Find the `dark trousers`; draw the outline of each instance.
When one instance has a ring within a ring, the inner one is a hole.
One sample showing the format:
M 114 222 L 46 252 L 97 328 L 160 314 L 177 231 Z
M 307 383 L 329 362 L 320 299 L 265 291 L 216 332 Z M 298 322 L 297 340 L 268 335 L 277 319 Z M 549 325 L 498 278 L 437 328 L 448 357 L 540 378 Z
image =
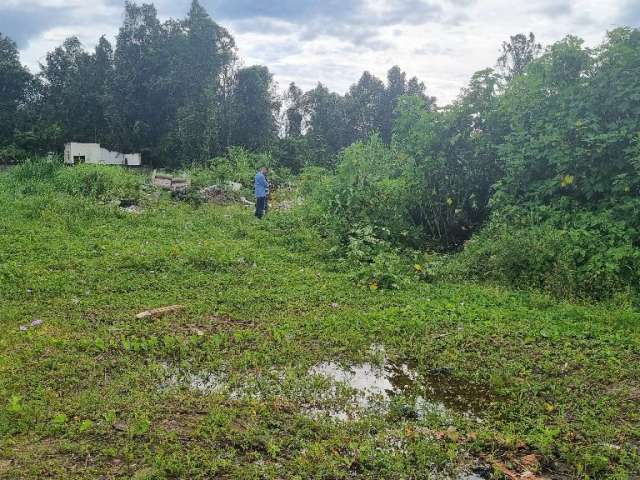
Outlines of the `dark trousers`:
M 256 197 L 256 208 L 255 215 L 258 219 L 262 218 L 266 210 L 266 197 Z

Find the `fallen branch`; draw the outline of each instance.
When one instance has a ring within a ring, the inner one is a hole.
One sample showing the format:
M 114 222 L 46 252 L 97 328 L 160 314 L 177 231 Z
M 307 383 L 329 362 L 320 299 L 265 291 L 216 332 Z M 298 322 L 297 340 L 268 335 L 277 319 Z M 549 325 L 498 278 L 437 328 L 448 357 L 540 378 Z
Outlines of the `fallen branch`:
M 175 312 L 183 310 L 185 306 L 179 305 L 171 305 L 173 306 L 168 306 L 155 309 L 147 310 L 137 314 L 135 319 L 154 318 L 158 318 L 166 314 Z
M 443 338 L 452 334 L 456 332 L 446 332 L 448 333 L 444 333 L 433 336 L 432 338 L 435 339 Z

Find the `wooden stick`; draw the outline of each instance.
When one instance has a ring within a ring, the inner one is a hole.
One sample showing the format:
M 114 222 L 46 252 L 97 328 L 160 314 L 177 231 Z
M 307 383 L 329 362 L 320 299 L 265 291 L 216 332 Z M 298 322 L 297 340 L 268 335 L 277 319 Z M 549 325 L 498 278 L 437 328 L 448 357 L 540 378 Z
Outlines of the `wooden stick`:
M 167 306 L 159 308 L 144 311 L 136 315 L 135 319 L 154 318 L 158 318 L 166 314 L 175 312 L 180 311 L 184 309 L 184 305 L 170 305 L 172 306 Z

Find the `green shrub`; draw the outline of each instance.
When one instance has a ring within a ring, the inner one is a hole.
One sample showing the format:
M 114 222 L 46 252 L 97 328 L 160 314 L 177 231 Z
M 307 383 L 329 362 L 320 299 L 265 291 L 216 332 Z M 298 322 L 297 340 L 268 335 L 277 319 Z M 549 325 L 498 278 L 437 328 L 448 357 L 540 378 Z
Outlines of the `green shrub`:
M 85 164 L 72 167 L 65 167 L 60 160 L 49 160 L 41 158 L 30 159 L 12 168 L 6 178 L 9 187 L 18 193 L 29 195 L 38 193 L 43 194 L 49 192 L 60 192 L 75 196 L 82 196 L 103 201 L 126 199 L 138 200 L 140 196 L 140 190 L 144 180 L 143 176 L 117 166 L 93 165 Z
M 52 179 L 59 170 L 63 167 L 62 162 L 58 160 L 54 161 L 49 161 L 42 158 L 31 158 L 11 168 L 9 172 L 9 178 L 16 182 L 24 184 L 35 182 L 42 182 Z
M 72 195 L 80 195 L 104 201 L 108 200 L 125 199 L 139 200 L 143 177 L 130 171 L 117 166 L 93 165 L 85 164 L 59 170 L 52 180 L 53 189 Z
M 321 226 L 342 244 L 347 245 L 358 229 L 369 227 L 373 235 L 383 234 L 384 240 L 396 243 L 410 243 L 411 239 L 417 237 L 415 228 L 412 224 L 409 212 L 411 201 L 407 176 L 411 167 L 406 156 L 384 145 L 377 135 L 365 142 L 357 142 L 346 149 L 342 154 L 335 175 L 325 176 L 322 170 L 308 170 L 304 172 L 301 190 L 308 195 L 308 212 L 313 223 Z
M 638 232 L 623 220 L 617 219 L 612 212 L 579 212 L 570 214 L 549 208 L 539 208 L 531 211 L 516 209 L 494 215 L 486 228 L 466 243 L 464 250 L 443 267 L 441 273 L 457 277 L 493 281 L 522 288 L 540 288 L 558 297 L 603 299 L 611 297 L 623 290 L 637 295 L 640 282 L 640 250 L 637 246 Z
M 223 185 L 229 182 L 236 182 L 241 184 L 247 189 L 252 189 L 256 170 L 262 166 L 272 168 L 268 178 L 270 182 L 278 184 L 288 181 L 292 175 L 287 168 L 273 168 L 274 162 L 270 154 L 253 153 L 241 147 L 230 147 L 225 156 L 213 158 L 204 165 L 190 168 L 188 172 L 193 186 L 197 189 L 212 185 Z

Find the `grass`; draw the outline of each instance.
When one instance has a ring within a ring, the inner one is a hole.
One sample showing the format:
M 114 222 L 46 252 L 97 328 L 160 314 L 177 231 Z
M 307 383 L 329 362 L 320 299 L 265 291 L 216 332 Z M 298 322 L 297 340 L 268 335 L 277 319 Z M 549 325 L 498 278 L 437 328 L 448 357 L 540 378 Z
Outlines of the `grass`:
M 0 180 L 0 304 L 0 478 L 137 478 L 443 478 L 481 463 L 491 465 L 495 479 L 505 467 L 522 473 L 533 454 L 538 463 L 527 468 L 561 478 L 636 478 L 640 473 L 640 338 L 637 312 L 624 306 L 563 304 L 543 295 L 474 284 L 430 284 L 417 280 L 401 290 L 372 290 L 354 285 L 348 272 L 337 271 L 326 257 L 326 243 L 293 212 L 274 212 L 259 223 L 244 206 L 193 206 L 147 196 L 139 216 L 96 201 L 95 195 L 68 195 L 69 189 L 36 188 L 22 193 L 14 188 L 19 181 L 5 172 Z M 413 391 L 394 398 L 390 407 L 366 409 L 351 422 L 308 415 L 308 405 L 349 409 L 355 394 L 346 387 L 327 397 L 328 381 L 307 373 L 312 366 L 329 361 L 345 365 L 381 361 L 372 345 L 383 345 L 389 357 L 409 362 L 425 378 L 442 371 L 442 381 L 482 388 L 489 396 L 479 420 L 456 411 L 416 418 L 405 411 Z M 168 364 L 182 372 L 213 372 L 223 380 L 224 389 L 204 393 L 180 385 L 166 386 Z M 170 304 L 184 304 L 185 311 L 158 319 L 135 320 L 136 312 Z M 42 325 L 19 330 L 34 319 L 42 319 Z

